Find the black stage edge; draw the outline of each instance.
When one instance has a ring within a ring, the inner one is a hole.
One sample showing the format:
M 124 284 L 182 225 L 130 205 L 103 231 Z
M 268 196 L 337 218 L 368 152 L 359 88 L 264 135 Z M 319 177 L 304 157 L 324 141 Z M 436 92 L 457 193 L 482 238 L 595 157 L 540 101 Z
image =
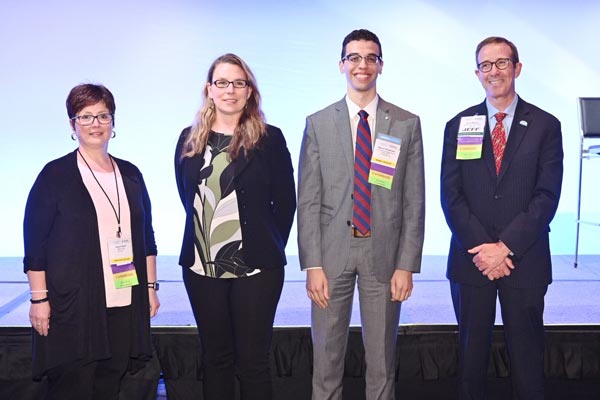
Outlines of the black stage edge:
M 456 399 L 457 333 L 455 325 L 400 326 L 397 354 L 397 399 L 441 400 Z M 547 326 L 545 370 L 546 378 L 546 398 L 552 400 L 600 399 L 600 325 Z M 157 398 L 158 379 L 163 378 L 169 400 L 201 399 L 201 350 L 195 327 L 154 327 L 153 331 L 156 356 L 139 374 L 129 376 L 120 400 L 141 399 L 149 400 Z M 274 381 L 275 399 L 296 400 L 310 400 L 312 347 L 309 327 L 276 328 L 274 332 L 271 362 Z M 23 327 L 1 327 L 0 332 L 0 399 L 34 400 L 43 398 L 46 383 L 32 382 L 30 376 L 30 329 Z M 501 325 L 494 329 L 494 338 L 488 370 L 489 399 L 510 399 L 510 369 Z M 364 399 L 364 352 L 359 328 L 351 328 L 345 365 L 344 400 Z

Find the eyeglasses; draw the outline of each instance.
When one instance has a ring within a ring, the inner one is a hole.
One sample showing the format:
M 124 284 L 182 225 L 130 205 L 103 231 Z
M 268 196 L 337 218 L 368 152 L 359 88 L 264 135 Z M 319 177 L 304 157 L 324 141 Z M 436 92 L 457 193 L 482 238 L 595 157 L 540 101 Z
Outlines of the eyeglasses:
M 229 87 L 230 84 L 232 84 L 234 88 L 246 88 L 248 85 L 248 81 L 244 80 L 236 80 L 232 81 L 222 80 L 216 80 L 211 83 L 218 88 L 219 88 L 223 89 Z
M 491 71 L 492 70 L 492 66 L 495 65 L 498 70 L 503 70 L 507 68 L 511 64 L 509 63 L 514 62 L 514 61 L 508 58 L 500 58 L 494 62 L 486 61 L 484 61 L 478 64 L 477 67 L 480 72 L 486 73 Z
M 356 53 L 352 53 L 342 58 L 342 61 L 347 61 L 352 64 L 356 65 L 360 64 L 363 59 L 365 59 L 366 63 L 371 65 L 380 63 L 381 61 L 381 57 L 377 55 L 373 54 L 370 54 L 364 57 Z
M 113 119 L 113 115 L 109 113 L 102 113 L 95 116 L 90 114 L 78 116 L 71 118 L 71 120 L 75 121 L 81 126 L 87 126 L 92 125 L 96 118 L 100 124 L 107 124 L 111 123 Z

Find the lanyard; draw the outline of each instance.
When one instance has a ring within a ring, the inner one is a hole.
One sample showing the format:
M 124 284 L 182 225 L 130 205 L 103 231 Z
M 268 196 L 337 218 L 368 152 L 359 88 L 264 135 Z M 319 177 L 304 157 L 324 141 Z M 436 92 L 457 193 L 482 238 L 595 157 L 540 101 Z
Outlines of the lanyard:
M 116 168 L 113 159 L 109 154 L 109 159 L 110 159 L 113 170 L 115 181 L 116 190 L 117 198 L 117 208 L 116 210 L 110 198 L 98 180 L 94 173 L 89 164 L 82 154 L 78 148 L 78 153 L 81 157 L 87 166 L 93 177 L 106 197 L 110 204 L 112 208 L 116 218 L 118 225 L 118 229 L 116 234 L 117 238 L 121 238 L 120 213 L 120 203 L 119 190 L 117 181 Z

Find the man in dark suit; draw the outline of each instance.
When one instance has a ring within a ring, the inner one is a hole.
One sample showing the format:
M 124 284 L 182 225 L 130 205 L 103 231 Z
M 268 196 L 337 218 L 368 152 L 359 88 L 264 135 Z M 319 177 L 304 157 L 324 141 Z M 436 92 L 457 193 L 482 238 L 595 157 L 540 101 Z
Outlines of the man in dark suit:
M 299 251 L 301 267 L 307 271 L 307 293 L 312 302 L 313 376 L 313 400 L 341 400 L 345 353 L 355 287 L 358 283 L 363 338 L 366 362 L 366 399 L 392 400 L 395 395 L 395 352 L 401 302 L 408 299 L 413 289 L 412 274 L 420 271 L 424 231 L 424 173 L 421 129 L 418 117 L 381 99 L 377 94 L 376 81 L 383 68 L 381 45 L 376 35 L 362 28 L 352 32 L 344 38 L 339 66 L 347 81 L 347 94 L 343 99 L 308 117 L 300 154 L 298 207 Z M 386 157 L 385 169 L 375 162 Z M 378 173 L 376 182 L 366 177 Z M 363 146 L 372 147 L 372 157 Z M 366 170 L 356 169 L 354 164 L 361 164 Z M 366 206 L 357 200 L 366 198 Z M 372 136 L 365 140 L 367 130 Z M 357 171 L 365 172 L 364 178 Z
M 510 359 L 511 377 L 514 398 L 532 400 L 544 398 L 543 377 L 544 330 L 543 321 L 544 297 L 552 278 L 549 239 L 549 225 L 556 212 L 560 195 L 563 171 L 563 154 L 560 122 L 552 115 L 522 100 L 515 92 L 515 81 L 522 69 L 517 50 L 513 43 L 501 37 L 489 37 L 481 42 L 476 49 L 477 75 L 486 93 L 486 101 L 460 113 L 446 124 L 441 173 L 441 203 L 452 234 L 447 272 L 459 329 L 459 390 L 461 399 L 485 399 L 485 383 L 495 315 L 496 296 L 500 302 L 506 342 Z

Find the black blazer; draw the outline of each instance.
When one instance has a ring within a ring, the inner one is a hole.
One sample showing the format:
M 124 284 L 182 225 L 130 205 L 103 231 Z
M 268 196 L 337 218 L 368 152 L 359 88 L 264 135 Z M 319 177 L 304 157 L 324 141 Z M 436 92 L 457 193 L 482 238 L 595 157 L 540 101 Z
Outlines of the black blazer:
M 295 185 L 290 154 L 281 130 L 273 126 L 267 125 L 267 135 L 261 140 L 256 148 L 248 152 L 247 157 L 242 150 L 234 162 L 235 170 L 234 184 L 236 192 L 242 233 L 242 250 L 245 263 L 252 268 L 269 269 L 282 267 L 286 264 L 285 249 L 291 228 L 296 207 Z M 191 267 L 194 262 L 194 247 L 195 237 L 193 217 L 195 212 L 193 204 L 194 196 L 198 189 L 199 174 L 204 162 L 204 152 L 189 158 L 181 159 L 182 145 L 190 131 L 190 127 L 186 127 L 181 133 L 175 152 L 175 176 L 180 197 L 186 213 L 184 233 L 179 262 L 182 267 Z
M 100 242 L 95 208 L 77 167 L 77 152 L 75 151 L 47 164 L 39 174 L 30 192 L 27 202 L 24 221 L 24 242 L 25 248 L 24 271 L 46 271 L 46 279 L 52 314 L 51 330 L 46 338 L 33 332 L 33 378 L 41 378 L 49 369 L 65 363 L 81 360 L 91 361 L 108 358 L 111 354 L 107 336 L 106 306 Z M 157 254 L 152 223 L 150 200 L 140 171 L 131 163 L 115 158 L 122 176 L 130 210 L 134 263 L 140 285 L 132 287 L 132 328 L 128 336 L 124 335 L 123 340 L 129 340 L 132 346 L 130 355 L 131 359 L 148 360 L 152 355 L 147 281 L 146 256 Z
M 515 268 L 508 277 L 502 278 L 509 286 L 523 288 L 550 284 L 552 279 L 549 240 L 549 225 L 557 210 L 561 189 L 563 170 L 563 154 L 560 122 L 552 115 L 519 98 L 508 138 L 499 176 L 496 175 L 489 125 L 486 123 L 481 160 L 456 160 L 457 134 L 461 117 L 479 115 L 488 115 L 485 102 L 461 112 L 448 122 L 445 129 L 441 171 L 441 204 L 452 234 L 446 275 L 450 280 L 475 285 L 483 285 L 491 282 L 473 265 L 473 255 L 467 253 L 468 249 L 484 243 L 503 241 L 514 254 Z

